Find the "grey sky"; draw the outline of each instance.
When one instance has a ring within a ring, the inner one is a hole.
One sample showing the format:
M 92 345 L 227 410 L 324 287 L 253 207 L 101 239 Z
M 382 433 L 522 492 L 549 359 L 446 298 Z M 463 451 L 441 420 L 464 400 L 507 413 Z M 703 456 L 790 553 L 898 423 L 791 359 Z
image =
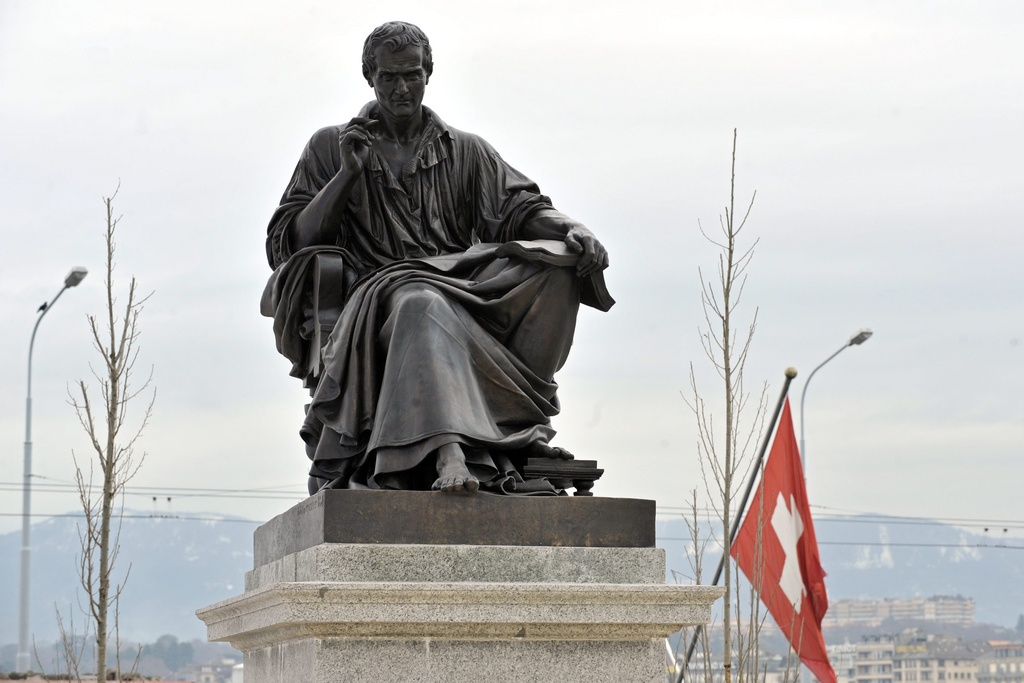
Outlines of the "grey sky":
M 419 23 L 434 45 L 435 69 L 424 101 L 451 125 L 481 134 L 568 213 L 594 228 L 612 252 L 608 283 L 619 304 L 608 314 L 582 312 L 573 355 L 559 378 L 563 406 L 557 442 L 607 469 L 598 494 L 650 498 L 675 507 L 698 482 L 694 421 L 681 397 L 691 360 L 709 402 L 720 392 L 700 349 L 699 267 L 712 274 L 716 256 L 697 228 L 713 229 L 727 201 L 731 129 L 739 128 L 738 196 L 758 195 L 745 236 L 759 240 L 740 317 L 760 313 L 746 380 L 751 390 L 768 380 L 773 401 L 787 365 L 802 371 L 793 387 L 794 411 L 807 374 L 862 326 L 876 331 L 868 344 L 847 350 L 816 376 L 807 401 L 808 478 L 812 503 L 834 509 L 937 517 L 1023 520 L 1024 322 L 1021 315 L 1024 121 L 1024 6 L 1017 2 L 631 2 L 376 2 L 360 12 L 341 2 L 6 2 L 0 5 L 0 229 L 8 255 L 0 276 L 0 386 L 1 482 L 21 482 L 26 350 L 37 306 L 54 295 L 70 266 L 85 265 L 92 273 L 48 314 L 37 338 L 33 388 L 36 473 L 61 483 L 72 480 L 71 449 L 84 453 L 85 440 L 66 401 L 66 385 L 87 373 L 91 359 L 85 315 L 102 307 L 103 198 L 121 182 L 118 275 L 154 292 L 144 312 L 141 365 L 153 365 L 158 394 L 155 416 L 142 444 L 150 456 L 136 483 L 142 486 L 303 489 L 305 461 L 297 433 L 306 396 L 274 349 L 270 321 L 259 316 L 258 299 L 269 270 L 263 252 L 265 226 L 306 140 L 319 126 L 346 121 L 373 95 L 359 74 L 360 49 L 367 32 L 387 19 Z M 173 511 L 212 510 L 266 519 L 291 501 L 193 498 L 175 492 Z M 68 494 L 38 493 L 33 508 L 40 513 L 71 511 L 76 501 Z M 0 532 L 17 528 L 21 495 L 4 487 Z M 152 508 L 148 494 L 127 501 L 135 508 Z

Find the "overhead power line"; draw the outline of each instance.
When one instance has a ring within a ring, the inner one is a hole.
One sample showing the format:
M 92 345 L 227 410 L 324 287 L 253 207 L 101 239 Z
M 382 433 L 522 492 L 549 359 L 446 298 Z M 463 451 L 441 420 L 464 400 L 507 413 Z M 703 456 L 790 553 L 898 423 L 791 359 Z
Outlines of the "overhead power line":
M 813 505 L 813 508 L 833 512 L 814 516 L 816 524 L 880 524 L 926 526 L 953 526 L 1005 532 L 1024 530 L 1024 520 L 951 517 L 936 518 L 921 516 L 894 515 Z M 304 500 L 308 494 L 301 486 L 289 485 L 251 488 L 130 486 L 125 489 L 125 495 L 148 497 L 158 496 L 162 497 L 227 500 Z M 36 475 L 42 481 L 33 485 L 34 493 L 78 494 L 77 484 Z M 908 547 L 973 547 L 959 544 L 947 545 L 880 543 L 876 541 L 849 542 L 850 545 Z M 694 509 L 679 506 L 658 506 L 658 517 L 691 515 Z M 184 517 L 171 514 L 154 513 L 135 517 L 162 518 L 203 521 L 219 521 L 219 518 Z M 19 492 L 23 488 L 20 482 L 0 481 L 0 492 Z M 713 518 L 717 511 L 703 507 L 697 511 L 700 516 Z M 33 518 L 56 517 L 74 517 L 74 514 L 56 515 L 42 513 L 29 515 Z M 0 517 L 22 517 L 24 513 L 0 513 Z M 1017 548 L 1003 544 L 976 546 L 990 548 L 994 547 Z M 673 541 L 690 540 L 666 537 L 661 540 Z M 822 545 L 842 543 L 819 540 Z
M 116 517 L 123 519 L 167 519 L 183 521 L 222 522 L 228 523 L 263 524 L 267 520 L 252 520 L 237 518 L 228 518 L 216 516 L 198 516 L 174 514 L 150 513 L 124 513 Z M 29 517 L 48 518 L 67 518 L 84 519 L 84 515 L 80 513 L 49 514 L 43 513 L 32 513 Z M 0 513 L 0 517 L 21 517 L 22 513 Z
M 814 514 L 814 524 L 825 523 L 873 524 L 944 526 L 952 526 L 978 528 L 1024 530 L 1024 520 L 1002 519 L 914 516 L 855 511 L 844 511 L 844 514 Z M 692 508 L 659 506 L 657 515 L 664 517 L 676 511 L 684 512 L 688 515 L 692 515 Z M 704 517 L 717 514 L 715 510 L 706 508 L 698 510 L 698 514 Z M 831 510 L 835 509 L 811 505 L 812 508 Z
M 864 541 L 826 541 L 818 540 L 819 545 L 851 546 L 856 547 L 893 547 L 920 548 L 1024 550 L 1024 546 L 1012 545 L 1000 543 L 976 543 L 970 544 L 942 543 L 881 542 L 876 540 Z M 217 522 L 251 524 L 259 525 L 265 523 L 265 520 L 253 520 L 212 516 L 197 516 L 184 514 L 136 513 L 126 513 L 119 516 L 124 519 L 165 519 L 181 521 Z M 30 517 L 49 518 L 85 518 L 81 513 L 48 514 L 42 513 L 33 513 Z M 657 536 L 657 541 L 685 542 L 689 543 L 693 540 L 688 537 L 671 537 Z M 0 513 L 0 517 L 22 517 L 21 513 Z
M 1001 542 L 997 543 L 930 543 L 908 542 L 884 542 L 876 540 L 856 541 L 826 541 L 818 539 L 818 545 L 822 546 L 831 545 L 838 546 L 871 547 L 885 548 L 892 547 L 923 548 L 968 549 L 999 549 L 1024 550 L 1024 546 L 1010 545 Z M 666 541 L 692 543 L 692 537 L 672 537 L 656 536 L 657 541 Z M 715 543 L 716 538 L 706 539 Z M 706 540 L 699 540 L 703 544 Z M 716 543 L 717 547 L 722 547 Z
M 309 495 L 303 488 L 296 486 L 289 490 L 283 487 L 263 488 L 242 488 L 238 489 L 216 488 L 131 486 L 126 488 L 125 494 L 135 496 L 170 496 L 180 498 L 234 498 L 275 500 L 304 498 Z M 78 495 L 76 483 L 47 480 L 33 485 L 33 492 L 68 494 Z M 7 482 L 0 482 L 0 491 L 21 491 L 21 483 Z

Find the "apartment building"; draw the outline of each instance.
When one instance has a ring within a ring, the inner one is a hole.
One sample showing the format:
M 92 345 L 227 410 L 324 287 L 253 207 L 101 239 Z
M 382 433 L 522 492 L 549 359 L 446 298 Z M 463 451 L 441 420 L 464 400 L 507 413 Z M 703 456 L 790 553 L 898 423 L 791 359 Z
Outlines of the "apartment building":
M 977 664 L 977 683 L 1024 683 L 1024 641 L 1013 642 L 1003 641 L 990 642 L 991 651 L 984 656 L 979 658 Z
M 989 651 L 986 643 L 969 643 L 956 638 L 944 636 L 936 636 L 897 645 L 893 658 L 893 683 L 975 683 L 978 664 L 978 659 Z
M 858 625 L 873 626 L 881 625 L 886 619 L 927 621 L 941 624 L 970 625 L 974 622 L 975 606 L 972 599 L 959 596 L 934 596 L 927 598 L 848 599 L 832 601 L 823 622 L 823 627 Z
M 898 638 L 894 635 L 870 635 L 863 637 L 856 647 L 856 659 L 854 683 L 893 683 L 892 676 L 892 660 Z
M 855 683 L 857 662 L 857 644 L 845 643 L 840 645 L 833 645 L 827 646 L 827 650 L 830 661 L 837 678 L 837 683 Z

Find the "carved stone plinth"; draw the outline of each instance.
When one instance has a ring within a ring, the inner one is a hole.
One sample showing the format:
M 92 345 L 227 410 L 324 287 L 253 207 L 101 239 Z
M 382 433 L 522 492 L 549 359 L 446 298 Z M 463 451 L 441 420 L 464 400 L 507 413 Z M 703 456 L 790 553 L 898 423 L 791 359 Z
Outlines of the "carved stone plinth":
M 226 641 L 245 652 L 245 683 L 333 683 L 344 681 L 460 682 L 465 681 L 664 681 L 665 673 L 664 638 L 683 626 L 708 622 L 711 603 L 721 595 L 721 588 L 665 585 L 664 551 L 651 547 L 576 547 L 422 543 L 322 543 L 283 554 L 256 551 L 257 566 L 247 574 L 245 594 L 198 611 L 211 640 Z

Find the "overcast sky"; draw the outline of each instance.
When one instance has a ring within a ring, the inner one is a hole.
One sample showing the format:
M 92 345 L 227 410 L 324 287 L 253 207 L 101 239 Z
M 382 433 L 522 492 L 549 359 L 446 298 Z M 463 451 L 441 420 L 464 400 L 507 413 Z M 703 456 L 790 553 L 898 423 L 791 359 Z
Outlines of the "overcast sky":
M 583 309 L 570 362 L 558 376 L 563 406 L 556 442 L 606 469 L 598 495 L 655 498 L 666 512 L 700 484 L 694 419 L 683 399 L 691 361 L 704 396 L 721 415 L 721 388 L 702 352 L 699 268 L 711 275 L 718 257 L 697 226 L 714 229 L 728 199 L 731 132 L 738 127 L 737 195 L 744 202 L 757 192 L 744 243 L 758 240 L 738 321 L 758 320 L 745 380 L 753 392 L 765 381 L 773 403 L 788 365 L 801 371 L 791 390 L 796 418 L 805 377 L 862 326 L 876 333 L 865 345 L 849 348 L 816 375 L 805 405 L 809 495 L 819 510 L 1024 522 L 1024 320 L 1021 302 L 1024 289 L 1024 134 L 1024 6 L 1016 0 L 979 2 L 692 2 L 688 0 L 587 1 L 166 2 L 4 0 L 0 5 L 0 233 L 7 255 L 0 273 L 0 483 L 0 532 L 19 527 L 27 352 L 37 307 L 56 293 L 71 266 L 86 266 L 91 274 L 46 314 L 36 341 L 33 382 L 34 469 L 39 487 L 73 481 L 72 449 L 84 457 L 87 443 L 67 402 L 67 387 L 96 363 L 85 319 L 103 306 L 103 199 L 120 185 L 117 281 L 121 292 L 132 274 L 152 296 L 143 313 L 139 381 L 151 365 L 158 392 L 154 417 L 140 444 L 149 454 L 129 507 L 163 513 L 218 512 L 267 519 L 302 497 L 307 463 L 297 433 L 306 396 L 275 349 L 270 320 L 260 317 L 257 303 L 267 276 L 264 230 L 305 142 L 318 127 L 347 121 L 373 94 L 359 73 L 362 40 L 378 23 L 397 18 L 418 23 L 432 39 L 436 66 L 424 101 L 452 126 L 482 135 L 569 214 L 592 227 L 612 252 L 607 284 L 619 303 L 609 314 Z M 40 515 L 74 510 L 74 495 L 38 490 L 32 507 Z M 284 498 L 196 497 L 194 489 L 285 491 Z

